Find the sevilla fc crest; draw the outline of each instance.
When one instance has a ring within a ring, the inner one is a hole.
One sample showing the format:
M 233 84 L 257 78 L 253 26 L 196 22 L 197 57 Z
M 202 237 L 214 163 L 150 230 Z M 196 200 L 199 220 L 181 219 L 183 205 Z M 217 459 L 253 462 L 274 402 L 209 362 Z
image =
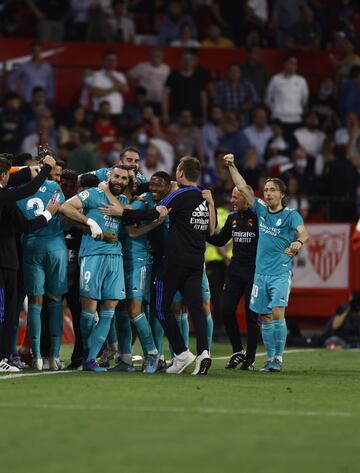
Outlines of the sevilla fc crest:
M 308 248 L 309 257 L 312 264 L 317 273 L 323 281 L 328 280 L 336 268 L 341 259 L 344 252 L 346 240 L 346 233 L 340 233 L 336 234 L 327 232 L 317 235 L 311 235 L 311 240 L 309 241 Z

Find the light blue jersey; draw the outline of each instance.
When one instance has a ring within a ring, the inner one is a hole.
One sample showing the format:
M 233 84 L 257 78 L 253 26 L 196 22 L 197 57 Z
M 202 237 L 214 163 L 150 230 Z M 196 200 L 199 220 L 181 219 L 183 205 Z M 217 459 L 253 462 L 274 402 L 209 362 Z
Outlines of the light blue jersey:
M 59 214 L 55 214 L 45 227 L 39 229 L 32 233 L 23 235 L 22 240 L 24 251 L 41 254 L 51 251 L 55 251 L 66 248 L 65 242 L 60 220 Z M 27 219 L 32 219 L 42 213 L 51 199 L 54 198 L 62 204 L 65 200 L 64 196 L 58 183 L 54 181 L 46 180 L 36 193 L 28 198 L 20 200 L 16 203 Z
M 292 269 L 292 258 L 286 255 L 284 251 L 294 240 L 297 226 L 304 224 L 303 217 L 294 209 L 285 208 L 280 211 L 273 213 L 270 212 L 267 205 L 260 199 L 256 199 L 252 208 L 256 212 L 259 222 L 259 239 L 257 248 L 256 263 L 256 273 L 266 275 L 279 275 L 285 273 L 289 274 Z
M 91 172 L 91 174 L 93 174 L 97 176 L 100 181 L 100 182 L 107 181 L 112 170 L 112 168 L 101 168 L 99 169 Z M 146 178 L 141 172 L 137 172 L 136 177 L 136 182 L 139 184 L 143 184 L 148 182 Z
M 105 194 L 100 188 L 91 188 L 81 192 L 76 196 L 82 201 L 85 216 L 96 221 L 100 227 L 105 232 L 112 232 L 118 235 L 120 223 L 119 218 L 109 216 L 101 213 L 98 209 L 104 205 L 104 203 L 108 204 L 110 203 Z M 79 253 L 79 257 L 110 254 L 117 255 L 121 255 L 122 251 L 121 243 L 118 241 L 114 243 L 109 243 L 94 239 L 89 235 L 84 234 L 82 240 Z M 118 196 L 118 200 L 125 205 L 128 203 L 126 197 L 122 195 Z

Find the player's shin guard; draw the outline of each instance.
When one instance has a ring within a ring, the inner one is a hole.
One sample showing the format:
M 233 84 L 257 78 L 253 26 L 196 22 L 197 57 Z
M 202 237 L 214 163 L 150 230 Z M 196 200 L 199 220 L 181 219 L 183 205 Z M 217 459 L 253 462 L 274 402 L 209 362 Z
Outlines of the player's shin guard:
M 212 316 L 210 312 L 206 317 L 207 323 L 207 336 L 208 338 L 209 352 L 211 349 L 213 335 L 213 331 L 214 327 Z
M 159 321 L 155 315 L 150 316 L 150 324 L 155 344 L 158 351 L 160 355 L 163 355 L 164 353 L 163 343 L 164 331 Z
M 275 355 L 275 344 L 274 329 L 274 325 L 273 321 L 269 322 L 263 322 L 262 325 L 262 336 L 264 345 L 269 359 L 273 359 Z
M 115 309 L 111 308 L 101 308 L 99 314 L 99 321 L 92 331 L 90 341 L 90 347 L 88 355 L 86 361 L 95 360 L 99 353 L 104 343 L 107 338 L 110 328 Z
M 61 341 L 63 326 L 63 306 L 62 301 L 52 301 L 48 303 L 49 313 L 49 326 L 51 343 L 50 354 L 53 357 L 59 357 L 60 351 Z
M 282 359 L 282 356 L 285 348 L 287 335 L 287 327 L 285 318 L 283 319 L 275 320 L 273 321 L 274 327 L 275 352 L 275 357 L 278 358 Z
M 80 327 L 83 345 L 84 353 L 84 355 L 86 358 L 90 348 L 90 344 L 91 334 L 94 327 L 95 311 L 94 312 L 92 311 L 82 310 L 81 314 L 80 323 Z
M 116 314 L 115 321 L 119 350 L 121 354 L 121 359 L 131 365 L 132 356 L 131 358 L 132 348 L 132 337 L 131 324 L 129 316 L 126 310 L 122 310 L 116 309 L 115 314 Z
M 40 317 L 42 306 L 39 304 L 28 304 L 28 329 L 31 347 L 32 353 L 34 358 L 41 358 L 40 346 L 41 326 L 41 317 Z
M 157 353 L 157 350 L 154 341 L 149 323 L 144 312 L 132 319 L 132 322 L 136 327 L 140 342 L 142 346 L 145 356 L 148 354 L 153 354 Z

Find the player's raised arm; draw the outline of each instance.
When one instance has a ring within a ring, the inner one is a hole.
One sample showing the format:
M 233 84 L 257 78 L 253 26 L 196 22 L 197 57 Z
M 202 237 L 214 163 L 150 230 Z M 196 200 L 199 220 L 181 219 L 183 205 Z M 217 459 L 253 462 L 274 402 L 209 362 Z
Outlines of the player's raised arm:
M 83 205 L 82 201 L 76 195 L 62 204 L 60 211 L 63 215 L 71 220 L 71 221 L 86 225 L 90 228 L 92 237 L 95 238 L 103 233 L 99 225 L 92 219 L 87 217 L 82 213 Z
M 234 158 L 234 154 L 227 154 L 224 156 L 224 160 L 229 169 L 232 179 L 234 183 L 238 190 L 239 190 L 249 203 L 252 206 L 255 200 L 254 195 L 250 192 L 246 182 L 239 172 L 235 165 Z
M 217 224 L 217 219 L 216 210 L 214 202 L 211 191 L 209 190 L 204 190 L 202 193 L 203 198 L 207 201 L 208 206 L 209 210 L 209 224 L 208 233 L 210 236 L 214 235 Z

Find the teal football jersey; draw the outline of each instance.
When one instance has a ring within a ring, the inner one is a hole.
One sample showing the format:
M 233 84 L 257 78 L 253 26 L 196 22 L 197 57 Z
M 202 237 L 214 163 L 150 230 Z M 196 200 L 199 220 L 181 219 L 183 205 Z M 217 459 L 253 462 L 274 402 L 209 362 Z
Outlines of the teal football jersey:
M 99 207 L 110 203 L 105 194 L 100 188 L 90 188 L 79 193 L 77 196 L 82 202 L 85 216 L 92 219 L 97 222 L 101 229 L 105 232 L 111 232 L 119 235 L 120 219 L 118 218 L 105 215 L 100 212 Z M 79 253 L 79 257 L 104 254 L 122 254 L 122 247 L 120 241 L 116 241 L 115 243 L 109 243 L 92 238 L 91 235 L 83 234 Z M 128 203 L 126 197 L 122 195 L 118 196 L 118 200 L 125 205 Z
M 296 210 L 287 208 L 287 207 L 275 213 L 270 212 L 267 205 L 260 199 L 256 198 L 252 208 L 257 213 L 259 224 L 259 236 L 256 259 L 256 273 L 268 275 L 279 275 L 292 269 L 292 258 L 286 255 L 284 251 L 294 240 L 297 226 L 304 224 L 303 218 Z
M 92 170 L 92 174 L 96 175 L 100 181 L 100 182 L 107 181 L 112 169 L 113 168 L 100 168 L 100 169 L 93 171 Z M 140 172 L 139 171 L 136 175 L 136 180 L 138 184 L 143 184 L 148 182 L 145 176 Z
M 45 253 L 49 251 L 54 251 L 65 248 L 65 242 L 60 220 L 59 214 L 55 214 L 45 227 L 39 229 L 32 233 L 23 235 L 22 239 L 23 247 L 28 251 L 34 251 L 38 253 Z M 46 180 L 36 193 L 30 197 L 18 201 L 17 205 L 27 219 L 32 219 L 41 214 L 45 209 L 50 200 L 54 198 L 62 204 L 65 200 L 64 196 L 58 183 L 54 181 Z

